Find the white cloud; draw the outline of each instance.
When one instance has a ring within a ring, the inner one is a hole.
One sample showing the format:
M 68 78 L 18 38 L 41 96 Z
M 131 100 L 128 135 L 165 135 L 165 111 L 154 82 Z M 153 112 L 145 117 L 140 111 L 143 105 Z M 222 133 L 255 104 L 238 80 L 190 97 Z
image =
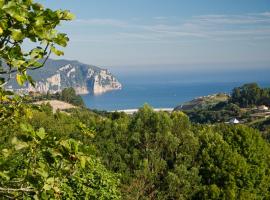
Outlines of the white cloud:
M 79 19 L 74 22 L 75 24 L 84 26 L 95 26 L 98 30 L 99 26 L 109 30 L 107 31 L 103 31 L 102 35 L 98 35 L 98 41 L 102 41 L 102 36 L 105 43 L 108 38 L 112 43 L 114 39 L 117 41 L 122 40 L 137 42 L 141 41 L 162 42 L 170 42 L 172 41 L 177 42 L 181 40 L 195 39 L 224 40 L 253 40 L 265 38 L 270 38 L 270 12 L 265 12 L 263 13 L 251 13 L 239 15 L 208 15 L 194 16 L 187 20 L 175 19 L 171 21 L 169 17 L 155 17 L 147 23 L 144 22 L 140 19 L 134 21 L 134 20 L 100 19 Z M 80 40 L 83 40 L 84 35 L 80 35 Z M 90 35 L 86 32 L 87 38 Z

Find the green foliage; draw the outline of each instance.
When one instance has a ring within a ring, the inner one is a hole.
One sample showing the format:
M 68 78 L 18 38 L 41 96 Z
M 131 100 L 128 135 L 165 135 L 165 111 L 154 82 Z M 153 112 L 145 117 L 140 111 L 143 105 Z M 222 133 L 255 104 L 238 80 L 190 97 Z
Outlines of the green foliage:
M 103 162 L 109 169 L 122 174 L 122 194 L 125 199 L 258 199 L 269 198 L 270 175 L 269 170 L 269 159 L 270 151 L 269 144 L 261 137 L 259 132 L 244 126 L 223 125 L 205 126 L 195 126 L 190 123 L 186 115 L 181 112 L 175 112 L 170 115 L 163 112 L 154 112 L 149 106 L 145 106 L 137 113 L 131 117 L 121 114 L 115 115 L 111 115 L 111 119 L 104 119 L 101 125 L 97 124 L 97 134 L 94 140 Z
M 1 177 L 0 188 L 33 190 L 36 192 L 16 191 L 1 194 L 10 195 L 22 195 L 32 197 L 36 195 L 42 199 L 42 194 L 50 198 L 61 198 L 80 199 L 90 195 L 88 199 L 115 199 L 120 198 L 118 176 L 120 179 L 121 193 L 122 199 L 269 199 L 270 165 L 269 159 L 270 151 L 269 144 L 263 139 L 258 131 L 245 126 L 223 125 L 192 125 L 186 115 L 181 112 L 175 112 L 171 114 L 164 112 L 154 112 L 152 108 L 147 105 L 140 109 L 135 115 L 129 116 L 123 113 L 116 113 L 99 115 L 91 112 L 86 109 L 73 109 L 68 115 L 58 112 L 54 114 L 49 106 L 43 105 L 37 110 L 32 110 L 32 118 L 21 118 L 19 125 L 9 125 L 0 131 L 2 136 L 0 143 L 2 155 L 0 167 Z M 18 179 L 23 181 L 17 183 Z
M 270 199 L 270 145 L 263 139 L 258 131 L 244 126 L 220 125 L 191 125 L 188 116 L 181 112 L 175 112 L 171 114 L 164 112 L 154 112 L 150 106 L 146 105 L 131 117 L 123 113 L 101 114 L 95 114 L 83 108 L 71 110 L 69 114 L 59 112 L 53 113 L 49 104 L 38 107 L 25 104 L 26 100 L 6 91 L 2 87 L 11 77 L 11 73 L 16 72 L 16 79 L 19 84 L 23 84 L 27 81 L 34 83 L 26 71 L 42 67 L 43 63 L 39 63 L 40 59 L 47 58 L 51 51 L 57 55 L 63 55 L 54 45 L 66 46 L 68 39 L 64 33 L 57 33 L 55 28 L 62 20 L 69 20 L 74 17 L 67 11 L 46 9 L 41 5 L 30 0 L 0 0 L 0 56 L 1 60 L 0 73 L 8 75 L 0 78 L 0 197 L 6 199 L 122 199 L 199 199 Z M 242 110 L 237 106 L 250 106 L 269 102 L 269 90 L 260 88 L 255 84 L 250 84 L 234 89 L 230 104 L 216 105 L 209 115 L 219 119 L 229 111 L 236 115 L 240 115 Z M 66 89 L 59 96 L 62 100 L 82 105 L 82 100 L 76 97 L 74 89 Z M 26 39 L 41 44 L 27 53 L 21 49 Z M 225 112 L 214 115 L 220 108 Z
M 119 199 L 120 195 L 118 189 L 118 178 L 104 167 L 94 154 L 94 146 L 90 143 L 95 134 L 93 129 L 89 128 L 82 123 L 74 119 L 72 126 L 62 130 L 60 125 L 67 126 L 67 120 L 71 122 L 72 118 L 64 114 L 54 114 L 46 109 L 46 114 L 41 107 L 41 111 L 33 111 L 31 119 L 21 116 L 20 125 L 14 124 L 5 125 L 4 129 L 0 130 L 1 136 L 0 155 L 0 194 L 8 198 L 25 199 L 28 197 L 39 199 Z M 46 130 L 39 127 L 46 122 Z M 52 124 L 58 124 L 55 130 Z M 35 120 L 41 121 L 41 124 L 37 124 Z M 83 142 L 88 139 L 88 144 Z M 12 135 L 10 130 L 13 130 Z
M 199 199 L 258 199 L 269 198 L 269 183 L 270 179 L 268 165 L 269 167 L 269 146 L 256 131 L 239 125 L 238 127 L 221 125 L 213 128 L 203 128 L 200 132 L 201 149 L 199 154 L 200 168 L 200 173 L 203 185 L 202 190 L 197 194 Z
M 63 55 L 62 51 L 56 49 L 56 45 L 66 47 L 68 40 L 66 34 L 57 32 L 56 27 L 64 20 L 71 20 L 74 16 L 68 11 L 46 9 L 41 5 L 30 0 L 0 0 L 0 76 L 0 122 L 0 199 L 120 199 L 120 194 L 118 190 L 118 176 L 108 171 L 95 154 L 95 148 L 91 141 L 95 136 L 95 130 L 87 126 L 78 120 L 58 112 L 54 115 L 48 104 L 35 109 L 30 105 L 24 103 L 29 101 L 4 90 L 3 86 L 12 78 L 11 74 L 16 73 L 17 84 L 22 85 L 27 81 L 34 85 L 32 78 L 27 74 L 27 70 L 33 70 L 42 67 L 52 52 L 57 55 Z M 70 101 L 82 105 L 82 100 L 77 97 L 72 90 L 64 91 L 63 97 Z M 28 52 L 22 49 L 25 41 L 40 44 Z
M 42 67 L 48 57 L 52 52 L 57 55 L 63 55 L 63 51 L 56 49 L 56 45 L 65 47 L 69 39 L 66 34 L 57 32 L 56 28 L 60 23 L 62 21 L 71 20 L 75 17 L 68 11 L 64 10 L 58 10 L 54 11 L 50 9 L 45 8 L 40 4 L 36 3 L 31 0 L 23 1 L 25 0 L 0 0 L 0 59 L 6 64 L 0 65 L 0 74 L 6 74 L 7 76 L 1 77 L 2 81 L 1 86 L 11 78 L 10 73 L 17 72 L 16 78 L 19 85 L 23 85 L 27 81 L 33 84 L 33 80 L 27 73 L 27 71 Z M 29 51 L 24 50 L 23 46 L 25 42 L 29 43 L 30 40 L 35 46 L 38 42 L 38 45 Z M 42 58 L 46 57 L 44 62 L 40 63 Z
M 255 83 L 249 83 L 251 84 L 246 84 L 240 87 L 235 88 L 233 89 L 230 101 L 233 103 L 237 104 L 242 107 L 248 107 L 256 105 L 261 105 L 263 104 L 270 105 L 270 90 L 261 88 Z
M 76 95 L 74 88 L 64 88 L 60 93 L 50 94 L 48 91 L 47 94 L 34 93 L 30 92 L 29 95 L 29 102 L 33 102 L 45 100 L 60 100 L 71 104 L 76 106 L 83 107 L 85 106 L 84 102 L 81 96 L 80 95 Z
M 82 97 L 80 95 L 76 95 L 76 93 L 74 89 L 72 88 L 65 88 L 61 93 L 59 99 L 66 102 L 70 103 L 77 106 L 84 106 L 84 103 Z
M 253 112 L 251 108 L 262 105 L 266 105 L 270 106 L 270 88 L 261 88 L 255 83 L 250 84 L 246 84 L 240 87 L 234 88 L 232 91 L 231 97 L 226 101 L 221 101 L 214 105 L 208 105 L 207 107 L 203 107 L 200 105 L 207 104 L 207 97 L 200 99 L 196 99 L 188 103 L 184 104 L 183 109 L 185 113 L 189 116 L 191 121 L 197 123 L 207 123 L 228 122 L 231 118 L 236 118 L 240 119 L 245 122 L 253 121 L 254 120 L 251 114 L 254 114 L 254 110 Z M 193 106 L 197 104 L 201 106 Z M 189 107 L 192 109 L 184 109 Z

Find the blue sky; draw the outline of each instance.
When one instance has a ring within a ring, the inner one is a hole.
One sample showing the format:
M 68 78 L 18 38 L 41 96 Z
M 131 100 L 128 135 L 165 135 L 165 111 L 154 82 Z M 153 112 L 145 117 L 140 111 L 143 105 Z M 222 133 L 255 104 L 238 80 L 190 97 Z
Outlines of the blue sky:
M 121 68 L 126 70 L 149 69 L 153 68 L 162 70 L 166 69 L 183 70 L 197 70 L 212 69 L 270 67 L 270 0 L 264 0 L 53 0 L 44 0 L 40 2 L 53 9 L 59 8 L 71 10 L 76 16 L 76 20 L 62 25 L 60 30 L 67 33 L 70 38 L 69 46 L 65 50 L 64 58 L 77 60 L 87 63 L 107 67 Z

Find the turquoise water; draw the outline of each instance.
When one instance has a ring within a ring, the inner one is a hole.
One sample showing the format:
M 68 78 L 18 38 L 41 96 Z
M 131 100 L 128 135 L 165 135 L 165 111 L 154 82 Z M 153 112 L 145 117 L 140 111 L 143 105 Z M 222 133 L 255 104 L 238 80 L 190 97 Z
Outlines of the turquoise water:
M 233 88 L 242 85 L 243 83 L 252 82 L 252 74 L 249 80 L 242 77 L 234 79 L 230 76 L 226 79 L 220 79 L 224 82 L 219 81 L 218 75 L 209 77 L 205 76 L 206 80 L 201 80 L 197 77 L 182 77 L 178 75 L 160 75 L 152 76 L 145 74 L 144 76 L 140 75 L 136 75 L 128 76 L 130 75 L 119 74 L 118 77 L 123 85 L 123 90 L 109 92 L 101 95 L 94 96 L 90 94 L 88 95 L 84 95 L 83 98 L 87 106 L 92 109 L 105 110 L 111 111 L 112 110 L 129 109 L 141 107 L 143 104 L 147 103 L 156 108 L 172 108 L 186 101 L 188 101 L 196 97 L 203 96 L 220 92 L 230 93 Z M 270 78 L 263 79 L 258 76 L 254 82 L 258 82 L 261 87 L 270 87 Z

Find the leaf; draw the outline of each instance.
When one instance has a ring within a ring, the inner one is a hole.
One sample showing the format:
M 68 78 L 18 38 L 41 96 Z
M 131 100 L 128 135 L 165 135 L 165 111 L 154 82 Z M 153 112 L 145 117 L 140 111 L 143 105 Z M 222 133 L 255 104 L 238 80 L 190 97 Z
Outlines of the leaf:
M 0 26 L 0 35 L 2 35 L 3 34 L 3 30 Z
M 58 50 L 54 47 L 52 45 L 51 50 L 55 55 L 60 56 L 65 54 L 61 51 L 59 50 Z
M 53 189 L 55 193 L 60 193 L 61 191 L 59 187 L 55 186 L 54 185 Z
M 16 14 L 13 16 L 17 21 L 21 22 L 25 22 L 26 20 L 26 18 L 18 14 Z
M 44 139 L 46 135 L 45 129 L 44 128 L 40 128 L 36 134 L 40 139 Z
M 18 141 L 17 137 L 13 137 L 11 141 L 11 144 L 16 145 Z
M 43 169 L 41 168 L 39 168 L 35 170 L 37 174 L 41 175 L 42 177 L 47 178 L 48 176 L 48 172 L 47 172 Z
M 66 10 L 67 11 L 64 11 L 62 16 L 61 19 L 64 20 L 73 20 L 75 17 L 75 15 L 70 12 Z
M 56 38 L 54 38 L 54 42 L 59 45 L 65 47 L 67 46 L 67 41 L 68 43 L 69 39 L 66 35 L 67 34 L 62 33 L 58 33 L 60 34 L 57 34 Z
M 29 146 L 28 145 L 26 142 L 22 142 L 20 141 L 16 143 L 18 144 L 15 145 L 15 150 L 20 150 Z
M 32 77 L 28 75 L 27 78 L 30 84 L 34 87 L 35 87 L 35 82 L 32 78 Z
M 18 67 L 22 66 L 25 62 L 24 60 L 18 60 L 20 59 L 16 60 L 18 59 L 15 60 L 10 63 L 14 66 Z
M 44 54 L 44 50 L 41 48 L 36 48 L 32 49 L 30 53 L 30 57 L 33 59 L 41 59 L 42 58 Z
M 11 33 L 11 38 L 15 41 L 19 41 L 23 39 L 24 38 L 24 34 L 22 33 L 20 29 L 10 29 Z
M 36 17 L 35 20 L 36 20 L 35 23 L 36 26 L 40 26 L 44 24 L 45 22 L 43 16 L 38 16 L 40 17 Z
M 2 153 L 4 157 L 8 157 L 10 155 L 10 151 L 8 149 L 4 149 L 3 148 Z
M 80 163 L 82 168 L 84 169 L 85 168 L 86 160 L 85 156 L 81 156 L 80 159 Z
M 51 185 L 55 184 L 54 183 L 54 179 L 55 178 L 51 177 L 47 179 L 46 182 L 47 183 Z
M 0 177 L 4 178 L 5 180 L 9 180 L 10 178 L 5 172 L 7 171 L 1 172 L 0 170 Z
M 44 184 L 43 189 L 46 191 L 51 190 L 52 187 L 50 187 L 52 186 L 48 184 Z
M 22 75 L 18 74 L 16 76 L 17 83 L 21 86 L 23 85 L 25 80 L 24 79 Z

